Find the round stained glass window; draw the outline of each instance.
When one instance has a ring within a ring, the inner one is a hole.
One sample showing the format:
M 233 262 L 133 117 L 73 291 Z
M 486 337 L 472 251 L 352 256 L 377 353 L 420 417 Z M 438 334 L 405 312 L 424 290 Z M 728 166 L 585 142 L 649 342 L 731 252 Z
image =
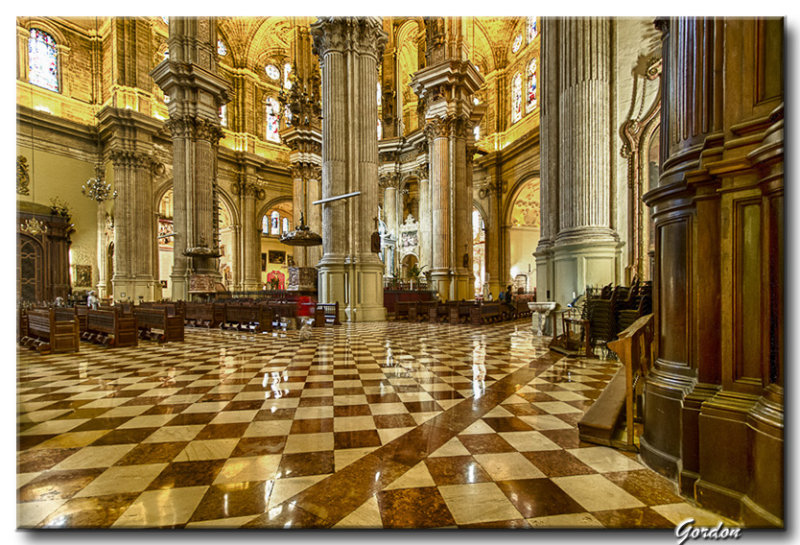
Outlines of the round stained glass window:
M 520 33 L 515 39 L 513 43 L 512 50 L 513 54 L 514 53 L 518 52 L 521 46 L 522 42 L 522 35 Z
M 281 75 L 280 71 L 279 70 L 276 66 L 272 65 L 267 65 L 265 68 L 266 74 L 273 80 L 279 80 Z

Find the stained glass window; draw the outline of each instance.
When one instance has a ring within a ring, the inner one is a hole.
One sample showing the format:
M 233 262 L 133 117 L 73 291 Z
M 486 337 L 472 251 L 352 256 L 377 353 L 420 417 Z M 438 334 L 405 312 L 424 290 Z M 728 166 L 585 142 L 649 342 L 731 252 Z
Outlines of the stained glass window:
M 527 42 L 529 43 L 533 41 L 536 36 L 538 32 L 537 23 L 537 18 L 534 16 L 527 16 Z
M 283 219 L 282 217 L 282 234 L 287 234 L 289 231 L 289 222 L 288 218 L 284 217 Z
M 377 105 L 380 107 L 382 103 L 381 94 L 381 85 L 379 81 L 377 84 Z
M 228 126 L 227 125 L 227 106 L 228 105 L 224 104 L 220 107 L 219 112 L 220 124 L 224 127 Z
M 217 51 L 218 55 L 222 56 L 226 56 L 227 54 L 227 50 L 222 40 L 220 39 L 217 44 Z
M 479 125 L 475 125 L 473 129 L 473 132 L 475 141 L 479 141 L 480 139 L 480 127 Z
M 58 78 L 58 58 L 55 40 L 49 34 L 33 27 L 30 31 L 29 45 L 29 82 L 35 85 L 57 92 L 59 91 Z
M 292 67 L 290 63 L 286 63 L 284 66 L 284 88 L 288 90 L 292 88 L 292 84 L 290 80 L 290 76 L 292 71 Z
M 516 54 L 519 50 L 522 44 L 522 36 L 520 33 L 515 39 L 512 46 L 512 52 Z
M 528 65 L 527 80 L 527 89 L 526 112 L 530 112 L 537 107 L 537 61 L 534 57 Z
M 511 113 L 512 123 L 520 120 L 522 115 L 522 87 L 521 74 L 518 72 L 514 77 L 512 81 L 512 87 L 511 91 L 512 99 L 512 109 Z
M 161 16 L 162 19 L 164 23 L 168 25 L 169 23 L 169 17 L 167 16 Z
M 265 67 L 265 71 L 268 76 L 269 77 L 273 80 L 278 80 L 280 77 L 280 72 L 276 66 L 270 64 Z
M 266 120 L 267 124 L 266 133 L 266 139 L 275 142 L 280 142 L 279 127 L 279 119 L 278 112 L 280 111 L 280 107 L 276 99 L 271 97 L 266 99 Z

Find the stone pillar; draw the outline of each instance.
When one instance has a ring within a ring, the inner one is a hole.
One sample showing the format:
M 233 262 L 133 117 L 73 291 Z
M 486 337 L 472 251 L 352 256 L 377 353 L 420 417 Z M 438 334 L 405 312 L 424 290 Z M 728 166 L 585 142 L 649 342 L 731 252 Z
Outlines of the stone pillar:
M 541 67 L 540 142 L 545 143 L 540 146 L 541 161 L 540 193 L 541 227 L 540 238 L 534 255 L 536 262 L 536 293 L 537 301 L 553 301 L 555 296 L 555 288 L 553 249 L 553 240 L 558 228 L 559 146 L 546 143 L 559 140 L 558 84 L 560 65 L 558 61 L 558 50 L 560 24 L 557 18 L 543 17 L 541 39 Z
M 157 230 L 153 224 L 154 210 L 152 164 L 153 138 L 162 125 L 159 121 L 129 109 L 120 109 L 107 106 L 97 114 L 100 133 L 112 164 L 114 186 L 118 193 L 118 199 L 115 203 L 114 255 L 113 292 L 115 299 L 137 301 L 141 298 L 146 301 L 154 300 L 157 267 L 154 260 Z
M 97 268 L 98 280 L 97 287 L 98 297 L 102 299 L 108 296 L 108 284 L 106 263 L 107 259 L 106 243 L 104 235 L 106 224 L 106 206 L 103 200 L 97 202 Z
M 210 281 L 221 280 L 217 265 L 218 249 L 216 245 L 218 227 L 215 220 L 217 153 L 217 146 L 222 134 L 218 113 L 219 107 L 228 101 L 229 85 L 217 75 L 216 52 L 217 43 L 216 22 L 213 17 L 170 17 L 169 57 L 150 72 L 154 80 L 170 98 L 168 127 L 172 136 L 173 150 L 174 228 L 174 262 L 172 276 L 172 299 L 177 300 L 188 300 L 191 279 Z
M 424 271 L 428 272 L 432 266 L 431 261 L 431 237 L 430 186 L 428 176 L 428 166 L 426 162 L 418 168 L 416 172 L 419 182 L 420 193 L 419 208 L 419 261 L 420 268 L 425 267 Z
M 432 18 L 427 21 L 428 57 L 434 63 L 414 74 L 411 84 L 421 100 L 425 101 L 425 133 L 429 143 L 431 226 L 431 269 L 432 286 L 443 300 L 471 299 L 473 295 L 471 262 L 472 256 L 471 214 L 472 210 L 471 178 L 467 174 L 467 140 L 472 137 L 472 128 L 474 121 L 472 96 L 484 80 L 475 67 L 466 57 L 459 18 L 442 19 Z
M 377 64 L 387 37 L 379 19 L 368 17 L 323 17 L 310 26 L 322 73 L 322 198 L 327 198 L 360 191 L 360 196 L 322 204 L 322 220 L 323 256 L 319 264 L 319 299 L 327 303 L 339 302 L 348 321 L 372 321 L 386 319 L 383 304 L 383 264 L 376 253 L 371 252 L 371 241 L 374 230 L 373 214 L 378 204 L 377 106 L 375 96 L 377 85 Z
M 398 223 L 398 194 L 399 180 L 397 174 L 393 173 L 387 175 L 381 176 L 379 186 L 384 190 L 383 207 L 385 223 L 390 234 L 399 240 L 399 224 L 402 223 L 402 217 Z M 389 267 L 390 271 L 393 268 Z
M 244 152 L 237 152 L 237 159 L 239 170 L 239 178 L 232 186 L 232 192 L 239 197 L 239 208 L 241 212 L 241 261 L 239 265 L 242 270 L 242 280 L 240 289 L 247 291 L 257 290 L 261 288 L 261 269 L 260 264 L 261 244 L 260 240 L 261 226 L 256 218 L 257 202 L 265 199 L 265 185 L 258 180 L 257 173 L 259 166 L 260 158 Z
M 559 172 L 559 227 L 554 243 L 554 300 L 562 304 L 570 302 L 575 294 L 582 294 L 587 287 L 615 282 L 620 249 L 619 236 L 612 227 L 611 198 L 612 181 L 610 134 L 612 84 L 612 21 L 607 18 L 572 18 L 560 20 L 558 80 L 558 140 L 548 140 L 544 145 L 559 146 L 558 166 Z

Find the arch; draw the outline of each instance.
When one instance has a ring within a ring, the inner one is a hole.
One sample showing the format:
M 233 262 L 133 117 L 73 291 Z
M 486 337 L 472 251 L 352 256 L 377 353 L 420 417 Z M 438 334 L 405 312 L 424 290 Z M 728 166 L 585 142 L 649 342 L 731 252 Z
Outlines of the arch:
M 282 203 L 286 203 L 287 202 L 291 204 L 293 203 L 293 199 L 291 195 L 282 195 L 274 198 L 264 204 L 257 212 L 256 217 L 260 220 L 268 211 Z
M 27 81 L 33 85 L 58 93 L 64 93 L 62 81 L 63 65 L 62 57 L 57 38 L 45 29 L 38 26 L 32 26 L 28 29 L 27 54 Z
M 504 226 L 511 226 L 511 218 L 513 211 L 513 207 L 520 193 L 528 183 L 534 181 L 538 185 L 540 185 L 540 172 L 536 171 L 522 175 L 512 186 L 508 193 L 508 198 L 504 201 L 503 206 L 502 221 Z

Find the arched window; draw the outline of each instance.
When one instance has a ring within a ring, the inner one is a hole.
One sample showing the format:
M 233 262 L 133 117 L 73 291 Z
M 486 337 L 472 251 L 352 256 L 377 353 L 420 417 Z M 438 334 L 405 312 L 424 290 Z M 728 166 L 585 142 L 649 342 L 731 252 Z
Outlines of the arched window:
M 288 233 L 289 231 L 289 222 L 288 218 L 284 217 L 282 219 L 282 234 L 284 235 Z
M 280 235 L 280 213 L 276 210 L 270 214 L 270 232 L 269 230 L 270 235 Z
M 279 126 L 279 117 L 280 107 L 277 100 L 274 98 L 270 97 L 266 99 L 266 139 L 270 141 L 280 143 Z
M 280 77 L 280 72 L 276 66 L 270 64 L 265 66 L 265 71 L 268 77 L 273 80 L 277 81 Z
M 515 39 L 512 46 L 512 51 L 513 53 L 517 53 L 520 49 L 522 44 L 523 39 L 521 34 L 519 34 Z
M 266 214 L 262 218 L 262 233 L 265 235 L 279 237 L 289 232 L 291 221 L 291 213 L 281 207 L 268 210 Z M 287 206 L 285 204 L 281 206 Z
M 224 104 L 219 108 L 219 114 L 220 122 L 221 126 L 226 127 L 227 127 L 227 106 L 228 105 Z
M 382 104 L 381 93 L 381 85 L 379 81 L 377 84 L 377 105 L 379 109 Z
M 473 132 L 475 141 L 479 141 L 480 139 L 480 125 L 476 124 L 473 129 Z
M 536 36 L 538 32 L 537 23 L 537 18 L 534 16 L 527 16 L 527 42 L 529 43 L 533 41 Z
M 217 52 L 219 56 L 226 56 L 227 54 L 227 50 L 225 45 L 221 39 L 218 39 L 217 46 Z
M 377 137 L 379 141 L 382 137 L 382 123 L 380 119 L 378 119 L 377 122 Z
M 527 88 L 526 109 L 526 113 L 528 113 L 535 109 L 537 105 L 537 59 L 533 58 L 528 66 L 527 75 Z
M 521 75 L 518 71 L 512 80 L 511 96 L 512 100 L 511 117 L 512 123 L 519 121 L 522 116 L 522 86 Z
M 284 66 L 284 88 L 288 90 L 291 89 L 292 85 L 290 80 L 290 76 L 292 71 L 292 67 L 290 63 L 286 63 Z
M 36 85 L 59 93 L 58 62 L 58 55 L 56 45 L 56 41 L 48 34 L 40 29 L 32 28 L 30 31 L 30 35 L 28 47 L 29 59 L 29 82 Z

